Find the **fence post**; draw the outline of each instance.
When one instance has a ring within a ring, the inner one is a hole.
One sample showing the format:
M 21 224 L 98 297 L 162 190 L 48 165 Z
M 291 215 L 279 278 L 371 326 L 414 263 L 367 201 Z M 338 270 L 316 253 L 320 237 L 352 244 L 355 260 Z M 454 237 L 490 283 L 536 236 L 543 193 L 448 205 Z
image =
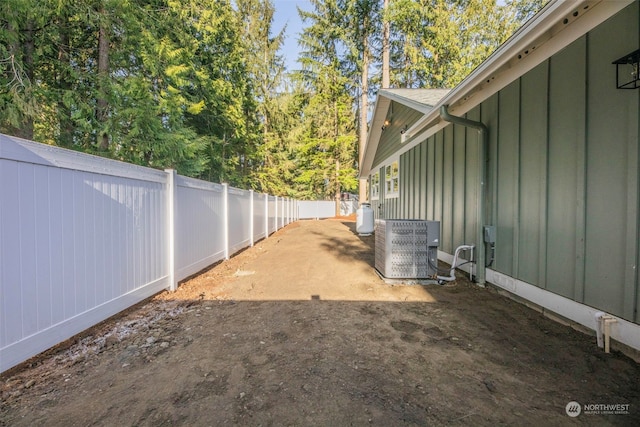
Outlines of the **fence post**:
M 250 243 L 250 247 L 254 247 L 254 194 L 253 190 L 249 190 L 250 198 L 250 213 L 249 218 L 250 224 L 249 222 Z
M 167 207 L 166 205 L 167 213 L 166 228 L 167 234 L 167 259 L 168 271 L 169 291 L 177 291 L 177 283 L 175 279 L 175 219 L 175 211 L 176 205 L 175 201 L 176 197 L 176 186 L 175 182 L 176 172 L 172 169 L 165 169 L 167 182 L 166 190 L 167 194 Z
M 278 222 L 279 224 L 278 217 L 278 196 L 275 196 L 275 218 L 274 216 L 275 224 L 275 231 L 273 232 L 277 232 L 278 230 Z
M 264 212 L 265 218 L 264 222 L 265 228 L 265 238 L 266 240 L 269 236 L 269 196 L 266 192 L 264 195 L 265 201 L 265 208 Z
M 229 214 L 228 191 L 228 184 L 223 182 L 223 218 L 224 228 L 223 232 L 224 244 L 224 256 L 225 260 L 229 260 Z

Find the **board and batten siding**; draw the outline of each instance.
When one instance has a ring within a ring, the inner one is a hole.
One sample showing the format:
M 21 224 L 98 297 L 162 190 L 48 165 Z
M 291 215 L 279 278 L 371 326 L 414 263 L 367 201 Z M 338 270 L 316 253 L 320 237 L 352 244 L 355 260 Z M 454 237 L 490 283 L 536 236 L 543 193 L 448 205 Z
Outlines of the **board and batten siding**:
M 605 311 L 639 324 L 640 293 L 637 267 L 640 263 L 639 216 L 640 160 L 640 90 L 620 90 L 615 88 L 615 68 L 611 62 L 640 47 L 640 3 L 635 3 L 577 40 L 468 112 L 466 118 L 483 121 L 490 128 L 487 149 L 487 222 L 496 226 L 495 257 L 491 269 L 576 301 Z M 459 244 L 475 244 L 478 132 L 450 124 L 400 156 L 400 190 L 398 199 L 385 200 L 382 185 L 379 203 L 384 205 L 378 214 L 387 218 L 416 218 L 441 221 L 442 233 L 440 250 L 451 254 Z

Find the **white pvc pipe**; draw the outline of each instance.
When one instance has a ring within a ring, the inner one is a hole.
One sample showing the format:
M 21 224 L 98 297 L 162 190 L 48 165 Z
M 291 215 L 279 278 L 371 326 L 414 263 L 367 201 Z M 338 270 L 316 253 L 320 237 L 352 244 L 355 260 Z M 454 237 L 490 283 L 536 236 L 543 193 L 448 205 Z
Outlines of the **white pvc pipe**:
M 457 247 L 455 251 L 453 260 L 450 271 L 450 276 L 437 276 L 437 280 L 452 281 L 456 279 L 455 274 L 455 270 L 457 266 L 457 262 L 460 251 L 473 250 L 475 245 L 462 245 Z
M 600 348 L 604 347 L 605 353 L 610 353 L 610 347 L 611 323 L 617 323 L 617 319 L 603 312 L 596 312 L 595 315 L 596 323 L 596 327 L 597 343 Z
M 597 345 L 600 349 L 604 347 L 603 334 L 603 327 L 602 329 L 603 324 L 602 320 L 603 318 L 606 314 L 603 312 L 596 312 L 595 314 L 596 328 Z

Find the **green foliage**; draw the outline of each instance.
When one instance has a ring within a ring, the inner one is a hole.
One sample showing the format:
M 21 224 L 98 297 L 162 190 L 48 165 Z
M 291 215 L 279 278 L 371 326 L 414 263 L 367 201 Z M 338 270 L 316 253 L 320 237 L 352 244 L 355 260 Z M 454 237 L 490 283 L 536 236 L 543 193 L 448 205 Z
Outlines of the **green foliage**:
M 188 0 L 142 0 L 134 2 L 109 0 L 67 0 L 25 1 L 12 0 L 0 6 L 5 18 L 0 29 L 0 66 L 2 86 L 10 89 L 0 93 L 0 130 L 48 143 L 91 152 L 158 168 L 173 167 L 183 174 L 208 177 L 237 184 L 248 182 L 249 170 L 241 170 L 237 158 L 252 153 L 246 142 L 256 142 L 258 123 L 255 101 L 245 68 L 245 46 L 240 38 L 236 13 L 228 1 Z M 107 73 L 99 72 L 99 36 L 108 41 Z M 25 48 L 31 40 L 34 46 L 30 51 Z
M 454 87 L 497 48 L 501 44 L 543 3 L 539 0 L 516 0 L 503 5 L 497 4 L 495 0 L 391 0 L 389 10 L 386 17 L 391 23 L 393 37 L 391 41 L 392 51 L 392 87 L 426 87 L 441 88 Z
M 0 132 L 158 168 L 176 168 L 179 173 L 280 195 L 301 198 L 332 198 L 357 189 L 358 142 L 366 133 L 367 101 L 376 88 L 383 20 L 391 22 L 392 87 L 451 87 L 460 81 L 519 25 L 545 3 L 541 0 L 509 0 L 499 6 L 494 0 L 390 0 L 389 10 L 383 11 L 379 0 L 311 0 L 312 11 L 299 13 L 306 25 L 300 37 L 302 70 L 287 75 L 281 54 L 286 27 L 274 32 L 272 26 L 275 9 L 270 0 L 76 0 L 3 0 L 0 4 Z
M 350 42 L 354 26 L 349 24 L 349 4 L 341 0 L 313 0 L 315 11 L 299 13 L 308 24 L 301 36 L 300 43 L 303 49 L 300 61 L 304 69 L 297 76 L 301 89 L 309 96 L 303 112 L 302 137 L 299 158 L 301 165 L 300 172 L 294 181 L 302 198 L 338 198 L 342 192 L 354 192 L 357 187 L 357 136 L 353 94 L 358 83 L 353 80 L 353 73 L 360 59 L 356 44 Z

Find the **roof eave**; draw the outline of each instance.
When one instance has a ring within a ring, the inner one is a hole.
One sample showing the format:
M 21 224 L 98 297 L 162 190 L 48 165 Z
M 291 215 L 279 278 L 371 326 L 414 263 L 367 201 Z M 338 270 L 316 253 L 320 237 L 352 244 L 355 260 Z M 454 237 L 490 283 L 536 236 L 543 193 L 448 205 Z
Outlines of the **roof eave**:
M 362 179 L 368 177 L 380 139 L 382 131 L 382 127 L 386 119 L 389 107 L 392 100 L 384 96 L 378 96 L 374 108 L 374 115 L 371 121 L 364 149 L 364 154 L 361 160 L 359 179 L 360 177 Z
M 425 114 L 429 112 L 433 107 L 420 102 L 403 97 L 385 89 L 380 89 L 378 92 L 378 96 L 383 96 L 393 101 L 400 103 L 421 113 Z
M 472 100 L 475 93 L 484 86 L 494 85 L 493 90 L 487 92 L 493 94 L 506 85 L 504 81 L 500 83 L 496 82 L 496 73 L 500 71 L 516 71 L 519 65 L 523 64 L 520 75 L 532 68 L 531 63 L 538 64 L 594 27 L 636 0 L 604 1 L 605 0 L 580 1 L 551 0 L 544 8 L 528 21 L 458 85 L 406 132 L 413 137 L 427 129 L 435 127 L 440 123 L 439 112 L 441 106 L 448 105 L 453 113 L 460 115 L 465 113 L 488 97 L 478 97 Z M 558 40 L 566 39 L 566 43 L 557 43 L 545 52 L 547 55 L 541 59 L 527 63 L 526 59 L 532 59 L 543 49 L 531 50 L 533 41 L 540 40 L 543 44 L 554 37 Z M 578 25 L 572 27 L 568 25 L 579 19 Z

